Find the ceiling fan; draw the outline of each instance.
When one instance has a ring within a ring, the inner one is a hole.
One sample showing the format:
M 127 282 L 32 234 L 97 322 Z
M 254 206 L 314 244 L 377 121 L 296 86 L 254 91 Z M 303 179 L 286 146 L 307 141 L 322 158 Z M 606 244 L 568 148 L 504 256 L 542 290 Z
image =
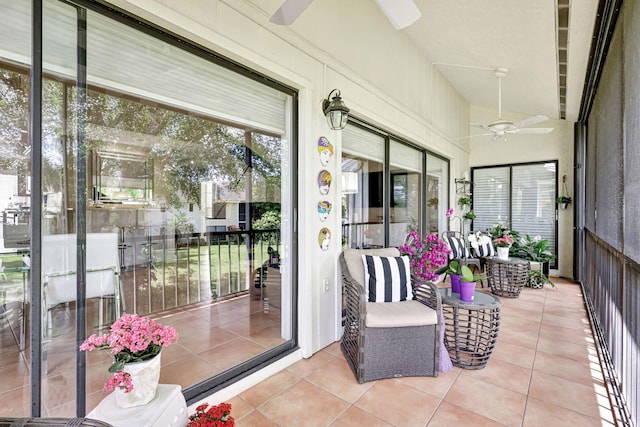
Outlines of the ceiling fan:
M 533 116 L 515 123 L 502 119 L 501 80 L 507 75 L 508 70 L 504 68 L 495 69 L 494 74 L 498 79 L 498 120 L 487 125 L 475 123 L 470 123 L 471 126 L 485 130 L 487 133 L 471 136 L 492 136 L 492 142 L 504 136 L 505 142 L 508 134 L 545 134 L 553 131 L 553 128 L 529 128 L 525 126 L 533 125 L 548 120 L 548 116 L 540 115 Z
M 421 12 L 415 4 L 413 0 L 375 0 L 382 11 L 395 29 L 402 29 L 411 25 L 421 17 Z M 279 25 L 291 25 L 314 0 L 285 0 L 279 9 L 270 17 L 270 22 Z

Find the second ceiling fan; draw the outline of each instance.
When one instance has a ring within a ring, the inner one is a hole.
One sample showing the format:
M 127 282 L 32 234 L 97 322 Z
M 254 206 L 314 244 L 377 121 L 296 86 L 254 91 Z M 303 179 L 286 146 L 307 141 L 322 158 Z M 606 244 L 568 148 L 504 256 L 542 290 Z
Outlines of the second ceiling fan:
M 470 123 L 471 126 L 485 130 L 487 133 L 471 136 L 492 136 L 492 141 L 502 138 L 506 138 L 508 134 L 545 134 L 553 131 L 553 128 L 528 128 L 527 126 L 533 125 L 548 120 L 548 116 L 540 115 L 533 116 L 518 122 L 513 122 L 502 119 L 501 83 L 501 79 L 507 75 L 508 70 L 503 68 L 498 68 L 493 72 L 498 79 L 498 120 L 487 125 L 476 123 Z
M 411 25 L 421 17 L 421 12 L 415 4 L 413 0 L 375 0 L 379 7 L 396 30 L 402 29 Z M 291 25 L 314 0 L 285 0 L 278 10 L 270 17 L 270 22 L 279 25 Z

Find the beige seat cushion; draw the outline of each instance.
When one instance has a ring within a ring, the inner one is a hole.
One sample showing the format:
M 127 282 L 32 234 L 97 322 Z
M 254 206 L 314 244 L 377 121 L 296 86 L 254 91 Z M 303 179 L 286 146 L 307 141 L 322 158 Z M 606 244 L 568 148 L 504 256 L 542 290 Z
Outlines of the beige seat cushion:
M 344 256 L 346 264 L 352 277 L 360 284 L 364 286 L 365 275 L 364 266 L 362 259 L 362 255 L 385 256 L 392 256 L 396 257 L 401 255 L 397 248 L 393 247 L 392 248 L 370 249 L 348 249 L 344 250 Z
M 388 327 L 398 327 L 417 326 L 434 325 L 438 322 L 436 311 L 425 305 L 415 300 L 409 301 L 377 303 L 367 302 L 366 305 L 367 312 L 365 322 L 367 327 L 377 328 Z

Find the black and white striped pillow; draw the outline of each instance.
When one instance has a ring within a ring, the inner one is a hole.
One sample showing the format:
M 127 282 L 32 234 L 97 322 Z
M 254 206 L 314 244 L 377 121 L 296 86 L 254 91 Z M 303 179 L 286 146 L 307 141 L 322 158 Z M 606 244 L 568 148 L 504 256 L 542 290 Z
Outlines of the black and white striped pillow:
M 410 262 L 408 256 L 394 257 L 373 256 L 369 255 L 362 255 L 365 273 L 365 288 L 368 293 L 368 302 L 396 302 L 414 299 L 410 276 Z
M 452 236 L 446 236 L 446 243 L 450 252 L 449 257 L 451 260 L 455 259 L 466 258 L 470 258 L 470 254 L 469 250 L 466 246 L 464 241 L 460 238 Z
M 492 257 L 496 255 L 496 251 L 490 239 L 489 242 L 485 244 L 479 244 L 477 248 L 477 250 L 474 246 L 474 251 L 478 257 Z

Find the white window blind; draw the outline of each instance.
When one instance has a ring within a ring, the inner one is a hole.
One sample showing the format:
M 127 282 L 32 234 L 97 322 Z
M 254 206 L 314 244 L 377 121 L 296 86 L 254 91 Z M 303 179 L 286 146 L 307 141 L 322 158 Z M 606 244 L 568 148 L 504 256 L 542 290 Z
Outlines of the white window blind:
M 527 234 L 532 237 L 540 235 L 542 239 L 548 240 L 554 254 L 557 254 L 556 230 L 557 226 L 555 214 L 556 210 L 555 198 L 556 194 L 556 163 L 537 163 L 533 164 L 482 168 L 473 169 L 473 211 L 476 215 L 473 225 L 474 230 L 485 230 L 500 222 L 505 227 L 519 232 L 522 237 Z
M 556 206 L 555 202 L 556 184 L 556 176 L 555 163 L 540 163 L 512 167 L 512 189 L 511 193 L 512 203 L 512 224 L 511 228 L 517 231 L 522 235 L 528 234 L 532 237 L 539 235 L 544 239 L 548 240 L 555 254 L 556 243 L 555 238 L 556 234 L 555 229 L 556 222 L 555 217 Z
M 472 225 L 475 231 L 485 230 L 501 222 L 504 226 L 508 226 L 510 219 L 509 202 L 510 196 L 509 167 L 498 167 L 494 168 L 489 168 L 475 169 L 473 172 L 473 212 L 477 215 Z

